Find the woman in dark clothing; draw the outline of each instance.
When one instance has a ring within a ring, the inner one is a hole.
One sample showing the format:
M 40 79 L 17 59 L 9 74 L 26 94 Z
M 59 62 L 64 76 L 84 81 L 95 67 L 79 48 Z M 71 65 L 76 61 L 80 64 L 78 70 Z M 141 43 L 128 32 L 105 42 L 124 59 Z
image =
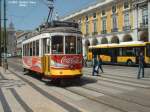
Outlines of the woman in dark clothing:
M 100 56 L 98 56 L 98 66 L 97 73 L 99 73 L 99 68 L 103 74 L 102 62 L 102 60 Z

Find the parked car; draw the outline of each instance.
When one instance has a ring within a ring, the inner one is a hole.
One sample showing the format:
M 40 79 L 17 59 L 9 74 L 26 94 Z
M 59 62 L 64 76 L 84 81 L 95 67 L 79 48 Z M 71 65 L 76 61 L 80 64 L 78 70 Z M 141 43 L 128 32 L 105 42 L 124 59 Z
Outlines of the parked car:
M 9 53 L 6 54 L 7 57 L 11 57 L 12 55 Z M 2 53 L 1 56 L 3 59 L 5 55 L 5 53 Z

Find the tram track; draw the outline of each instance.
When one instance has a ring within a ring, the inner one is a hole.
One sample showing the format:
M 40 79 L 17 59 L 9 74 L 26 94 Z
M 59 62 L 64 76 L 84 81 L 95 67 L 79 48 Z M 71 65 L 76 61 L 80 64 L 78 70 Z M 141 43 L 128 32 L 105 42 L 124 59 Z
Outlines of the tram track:
M 142 104 L 139 100 L 138 102 L 136 101 L 135 100 L 134 96 L 129 96 L 121 95 L 122 93 L 123 95 L 123 92 L 119 94 L 115 94 L 105 91 L 105 90 L 93 88 L 89 86 L 85 85 L 86 86 L 81 86 L 84 88 L 89 90 L 94 91 L 98 93 L 100 93 L 108 96 L 122 100 L 129 102 L 131 102 L 145 107 L 150 108 L 150 104 L 145 104 L 147 105 Z M 119 90 L 118 87 L 117 90 Z M 119 95 L 120 95 L 122 96 L 120 97 Z M 129 91 L 128 90 L 128 92 L 129 92 Z M 129 97 L 131 98 L 128 98 Z
M 112 106 L 112 105 L 99 100 L 98 100 L 95 98 L 87 96 L 76 91 L 66 88 L 65 89 L 71 92 L 84 97 L 95 102 L 103 104 L 108 106 L 109 107 L 116 109 L 122 112 L 129 112 L 122 109 L 115 106 Z
M 108 82 L 115 83 L 123 85 L 130 86 L 138 88 L 147 89 L 147 87 L 143 87 L 129 84 L 125 83 L 117 82 L 116 81 L 128 82 L 126 81 L 128 80 L 126 80 L 115 78 L 110 78 L 114 80 L 106 80 L 109 79 L 108 77 L 104 75 L 105 76 L 102 76 L 103 79 L 97 78 L 98 80 L 102 80 Z M 138 82 L 138 83 L 134 81 L 129 81 L 127 81 L 131 83 L 136 84 L 140 84 L 148 86 L 150 85 L 144 83 Z M 15 63 L 21 70 L 22 68 L 22 66 L 19 66 L 22 64 L 18 63 Z M 13 64 L 14 64 L 14 62 L 10 61 L 9 62 Z M 87 73 L 88 76 L 92 75 L 88 73 Z M 107 79 L 104 79 L 105 77 Z
M 96 89 L 94 89 L 90 87 L 87 85 L 83 86 L 81 88 L 96 92 L 102 94 L 104 94 L 105 97 L 112 99 L 117 99 L 122 100 L 129 103 L 134 103 L 138 108 L 139 106 L 142 107 L 146 108 L 146 110 L 146 111 L 144 111 L 145 109 L 144 109 L 139 112 L 147 112 L 150 111 L 149 105 L 141 104 L 140 102 L 132 101 L 132 99 L 126 99 L 125 97 L 121 98 L 123 97 L 119 97 L 117 96 L 102 90 L 100 91 Z M 122 109 L 122 105 L 121 107 L 118 107 L 118 105 L 111 104 L 106 100 L 105 102 L 105 99 L 99 99 L 95 97 L 90 96 L 86 96 L 86 95 L 81 93 L 78 91 L 76 91 L 68 87 L 64 88 L 64 89 L 73 93 L 84 97 L 92 101 L 103 104 L 107 106 L 118 110 L 124 112 L 129 112 L 126 108 Z M 140 88 L 141 90 L 141 88 L 145 89 L 146 88 L 131 85 L 129 84 L 119 83 L 115 82 L 102 79 L 97 78 L 98 81 L 104 80 L 103 81 L 114 83 L 117 84 L 119 84 L 127 86 L 131 86 L 136 88 Z M 21 70 L 21 67 L 17 64 L 18 68 L 19 66 Z M 95 83 L 99 85 L 101 84 L 99 83 Z M 118 79 L 113 79 L 116 80 L 120 80 Z M 120 89 L 121 91 L 124 89 Z M 134 83 L 133 81 L 132 83 Z
M 133 101 L 131 103 L 131 100 L 123 99 L 125 98 L 120 98 L 114 95 L 104 92 L 100 91 L 102 92 L 89 88 L 90 87 L 80 87 L 91 91 L 92 91 L 102 94 L 104 94 L 104 96 L 102 96 L 103 98 L 98 97 L 94 97 L 87 95 L 83 94 L 80 92 L 70 88 L 64 88 L 67 90 L 74 93 L 87 98 L 87 99 L 100 103 L 108 106 L 112 108 L 114 108 L 123 112 L 127 112 L 132 111 L 128 109 L 128 107 L 129 105 L 131 109 L 133 105 L 135 108 L 135 106 L 140 109 L 140 112 L 147 112 L 150 111 L 150 109 L 148 105 L 144 105 L 141 104 Z M 109 99 L 107 102 L 107 100 L 104 100 L 106 99 L 104 98 Z M 113 100 L 110 102 L 109 101 L 109 100 Z M 143 107 L 144 106 L 144 109 L 142 109 Z M 114 103 L 111 102 L 114 101 Z M 126 105 L 126 106 L 123 105 L 127 104 Z M 146 107 L 146 111 L 145 110 Z
M 82 111 L 67 103 L 63 101 L 52 95 L 45 91 L 41 88 L 36 85 L 32 82 L 25 78 L 19 75 L 14 71 L 12 67 L 10 67 L 9 70 L 11 72 L 16 76 L 32 87 L 34 89 L 43 96 L 50 100 L 51 101 L 55 102 L 57 104 L 65 109 L 70 112 L 82 112 Z
M 104 81 L 113 83 L 113 82 L 118 84 L 130 86 L 138 88 L 147 89 L 149 88 L 150 84 L 146 83 L 139 82 L 135 81 L 127 80 L 116 78 L 111 77 L 111 78 L 104 75 L 101 76 L 96 79 L 100 81 L 103 80 Z M 87 76 L 89 77 L 92 75 L 88 73 L 87 72 Z M 111 79 L 112 80 L 107 80 L 107 79 Z M 127 82 L 129 83 L 126 83 Z
M 49 95 L 48 95 L 49 94 L 44 92 L 45 91 L 40 89 L 40 87 L 38 87 L 31 82 L 26 79 L 18 75 L 18 74 L 15 73 L 14 71 L 11 70 L 8 70 L 10 71 L 18 77 L 31 86 L 32 88 L 36 89 L 38 92 L 42 93 L 42 95 L 46 96 L 48 98 Z M 126 112 L 126 111 L 123 111 L 121 109 L 115 108 L 109 105 L 107 105 L 107 104 L 101 103 L 102 104 L 106 105 L 106 106 L 113 108 L 113 109 L 116 109 L 122 112 Z M 96 101 L 91 99 L 91 98 L 85 97 L 86 98 L 88 99 L 95 102 Z M 74 111 L 72 110 L 70 112 L 80 112 L 80 111 Z M 66 89 L 64 88 L 62 88 L 66 90 L 69 91 L 69 90 Z M 75 92 L 72 92 L 72 93 L 77 94 Z M 100 103 L 100 102 L 97 102 L 97 103 Z M 53 99 L 52 99 L 53 102 Z M 42 91 L 42 92 L 41 91 Z M 71 91 L 70 91 L 71 92 Z M 43 93 L 44 92 L 44 93 Z M 83 96 L 84 97 L 84 96 Z M 50 99 L 51 100 L 51 99 Z

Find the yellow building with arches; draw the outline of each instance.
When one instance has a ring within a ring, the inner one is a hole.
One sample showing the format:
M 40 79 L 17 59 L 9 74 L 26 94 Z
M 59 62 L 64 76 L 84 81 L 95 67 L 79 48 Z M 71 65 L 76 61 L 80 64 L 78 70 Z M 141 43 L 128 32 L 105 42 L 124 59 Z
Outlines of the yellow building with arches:
M 106 44 L 117 43 L 129 41 L 139 41 L 137 40 L 145 41 L 149 41 L 148 34 L 148 18 L 150 11 L 148 10 L 150 7 L 149 3 L 150 4 L 149 0 L 142 0 L 142 2 L 139 2 L 139 0 L 103 0 L 102 2 L 98 2 L 82 9 L 75 12 L 61 19 L 63 21 L 74 21 L 79 23 L 79 27 L 83 34 L 83 45 L 84 45 L 83 49 L 85 56 L 89 45 Z M 141 25 L 147 26 L 143 28 L 141 28 L 140 24 Z M 142 14 L 141 18 L 139 18 L 139 14 Z

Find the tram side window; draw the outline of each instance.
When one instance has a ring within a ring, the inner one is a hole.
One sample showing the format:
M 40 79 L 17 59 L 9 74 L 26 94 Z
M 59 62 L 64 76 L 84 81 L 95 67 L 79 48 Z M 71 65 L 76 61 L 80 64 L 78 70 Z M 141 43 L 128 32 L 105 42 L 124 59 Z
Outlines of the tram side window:
M 76 54 L 76 37 L 71 36 L 67 36 L 65 37 L 66 41 L 65 39 L 65 46 L 66 44 L 65 48 L 66 54 Z
M 27 56 L 30 56 L 30 44 L 28 42 L 27 47 Z
M 77 40 L 77 54 L 81 54 L 82 52 L 82 41 L 81 37 L 78 37 Z
M 25 56 L 25 45 L 23 45 L 23 51 L 22 49 L 23 53 L 23 56 Z
M 52 36 L 52 54 L 63 54 L 63 36 Z
M 25 45 L 23 45 L 23 56 L 25 56 L 24 52 L 25 48 Z
M 33 56 L 35 56 L 35 50 L 36 46 L 34 45 L 36 45 L 34 40 L 33 43 Z
M 27 56 L 27 44 L 25 44 L 25 50 L 24 53 L 25 51 L 25 56 Z
M 44 38 L 43 41 L 43 54 L 48 53 L 50 53 L 50 39 L 48 38 Z
M 32 41 L 30 44 L 30 56 L 32 56 L 32 52 L 33 50 L 32 45 Z
M 36 40 L 36 56 L 39 56 L 39 40 Z

